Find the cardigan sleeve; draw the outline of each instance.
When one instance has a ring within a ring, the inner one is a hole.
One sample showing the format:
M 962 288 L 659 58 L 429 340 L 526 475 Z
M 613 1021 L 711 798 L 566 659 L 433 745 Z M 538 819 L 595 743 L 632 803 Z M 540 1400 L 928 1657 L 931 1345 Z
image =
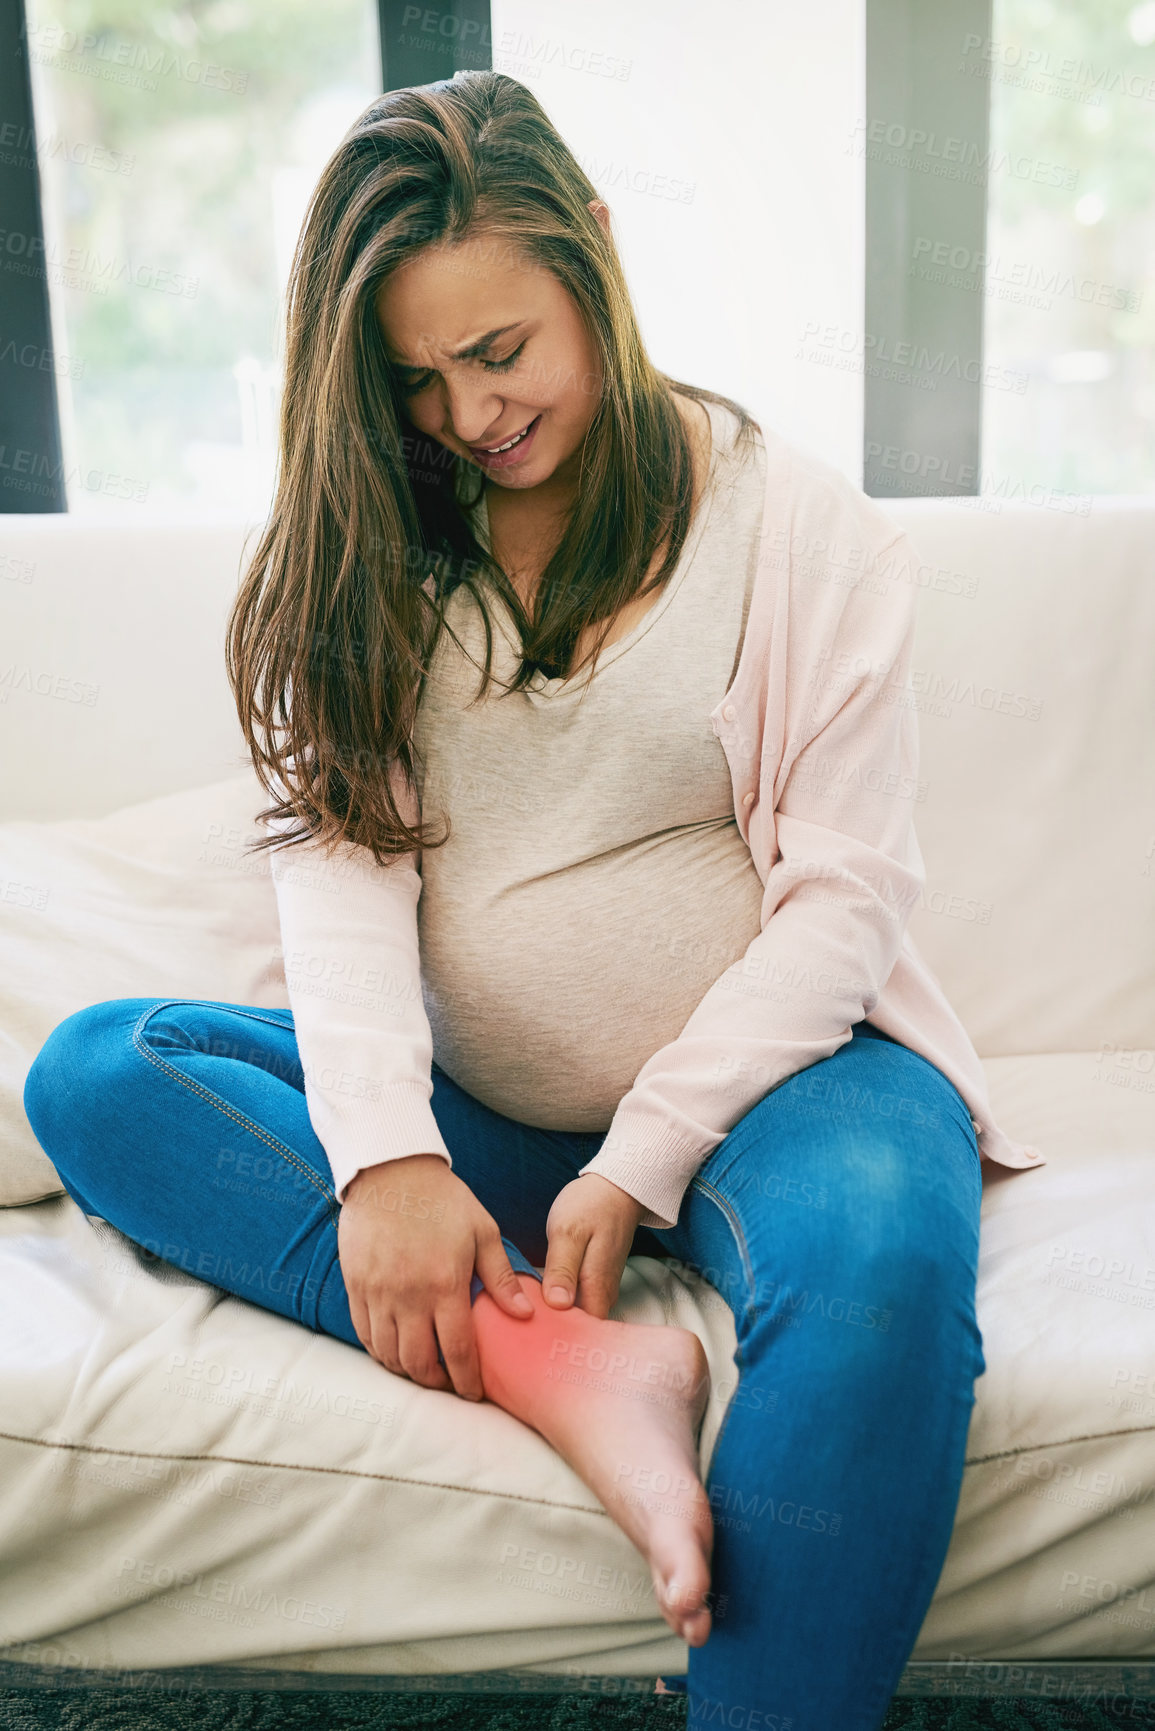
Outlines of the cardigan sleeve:
M 832 560 L 792 555 L 775 581 L 773 616 L 759 690 L 735 717 L 732 759 L 751 763 L 749 790 L 774 813 L 753 805 L 746 822 L 771 835 L 759 933 L 705 994 L 678 1036 L 648 1059 L 619 1105 L 599 1153 L 580 1170 L 601 1174 L 643 1203 L 642 1225 L 666 1229 L 676 1223 L 685 1189 L 707 1157 L 757 1101 L 797 1072 L 834 1053 L 874 1007 L 898 957 L 909 917 L 925 884 L 925 869 L 911 820 L 918 787 L 918 729 L 908 685 L 916 620 L 917 589 L 893 574 L 918 564 L 901 556 L 904 538 L 870 501 L 855 502 L 844 492 L 810 516 L 812 527 L 842 516 L 850 535 L 876 551 L 867 566 L 892 573 L 849 584 Z M 813 548 L 804 524 L 790 542 Z M 775 746 L 767 715 L 781 718 Z M 743 823 L 742 791 L 736 782 L 736 808 Z
M 328 1158 L 339 1203 L 359 1169 L 418 1153 L 439 1153 L 451 1168 L 453 1163 L 432 1111 L 432 1037 L 421 988 L 417 919 L 421 880 L 415 852 L 378 866 L 370 850 L 343 842 L 327 855 L 314 840 L 269 850 L 281 932 L 286 983 L 302 1067 L 308 1116 Z M 416 801 L 398 771 L 394 778 L 399 805 L 408 822 L 415 821 Z M 291 828 L 289 821 L 265 820 L 265 827 L 279 834 Z

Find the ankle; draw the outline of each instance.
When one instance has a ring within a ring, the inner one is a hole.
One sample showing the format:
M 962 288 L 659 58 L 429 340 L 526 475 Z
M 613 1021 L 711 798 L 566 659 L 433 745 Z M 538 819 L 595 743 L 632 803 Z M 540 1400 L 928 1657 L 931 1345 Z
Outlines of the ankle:
M 599 1337 L 604 1348 L 609 1331 L 622 1329 L 625 1325 L 592 1316 L 575 1305 L 560 1310 L 545 1301 L 541 1283 L 532 1276 L 518 1275 L 519 1283 L 530 1302 L 534 1314 L 523 1319 L 510 1316 L 487 1292 L 480 1293 L 472 1306 L 485 1397 L 522 1417 L 541 1397 L 551 1398 L 559 1367 L 588 1351 Z

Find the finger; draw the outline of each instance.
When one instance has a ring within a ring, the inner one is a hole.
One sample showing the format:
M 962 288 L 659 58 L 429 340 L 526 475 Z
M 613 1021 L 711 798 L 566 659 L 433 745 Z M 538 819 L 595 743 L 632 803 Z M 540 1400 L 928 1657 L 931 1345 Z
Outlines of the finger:
M 579 1275 L 590 1236 L 588 1230 L 570 1228 L 551 1235 L 548 1243 L 547 1258 L 542 1280 L 543 1294 L 547 1302 L 562 1309 L 572 1304 L 578 1288 Z
M 465 1295 L 437 1312 L 435 1326 L 446 1368 L 454 1391 L 463 1398 L 479 1401 L 485 1397 L 472 1313 L 466 1290 Z
M 520 1278 L 510 1263 L 499 1233 L 489 1236 L 478 1236 L 475 1242 L 475 1267 L 485 1289 L 507 1313 L 521 1319 L 532 1317 L 535 1313 L 533 1304 L 523 1290 Z
M 578 1300 L 579 1306 L 589 1314 L 606 1320 L 617 1299 L 619 1278 L 612 1264 L 599 1257 L 595 1241 L 587 1250 L 580 1274 Z
M 593 1285 L 584 1281 L 580 1288 L 577 1301 L 578 1307 L 591 1316 L 604 1320 L 608 1319 L 615 1300 L 609 1296 L 604 1285 Z
M 419 1314 L 398 1320 L 398 1343 L 399 1359 L 404 1374 L 416 1383 L 427 1388 L 449 1391 L 451 1385 L 445 1369 L 438 1359 L 438 1345 L 430 1315 Z
M 378 1310 L 368 1310 L 368 1333 L 365 1347 L 374 1358 L 393 1374 L 404 1375 L 398 1353 L 397 1329 L 393 1317 L 382 1307 Z
M 363 1348 L 372 1356 L 376 1356 L 373 1349 L 372 1328 L 368 1308 L 361 1295 L 346 1287 L 351 1319 L 354 1331 Z

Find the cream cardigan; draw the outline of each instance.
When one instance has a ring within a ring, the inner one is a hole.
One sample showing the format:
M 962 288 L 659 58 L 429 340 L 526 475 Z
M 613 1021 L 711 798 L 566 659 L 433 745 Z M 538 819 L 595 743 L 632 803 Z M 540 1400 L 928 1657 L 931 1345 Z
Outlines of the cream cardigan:
M 768 475 L 759 562 L 735 681 L 709 716 L 730 765 L 736 821 L 764 886 L 760 934 L 706 992 L 678 1036 L 649 1057 L 621 1100 L 597 1155 L 580 1170 L 602 1174 L 644 1205 L 639 1223 L 661 1229 L 675 1224 L 685 1190 L 703 1161 L 756 1102 L 785 1079 L 837 1051 L 863 1018 L 935 1065 L 956 1086 L 971 1116 L 981 1157 L 1012 1169 L 1045 1163 L 1039 1149 L 1011 1140 L 993 1120 L 983 1071 L 973 1044 L 906 928 L 927 879 L 911 816 L 918 775 L 918 725 L 909 682 L 916 619 L 918 558 L 905 533 L 839 472 L 764 428 Z M 338 1201 L 359 1169 L 408 1155 L 434 1152 L 453 1164 L 431 1108 L 432 1037 L 422 995 L 416 912 L 422 884 L 416 854 L 378 868 L 368 850 L 343 844 L 327 859 L 312 842 L 269 850 L 285 955 L 286 976 L 311 1123 L 329 1158 Z M 407 821 L 417 822 L 417 800 L 395 768 L 393 788 Z

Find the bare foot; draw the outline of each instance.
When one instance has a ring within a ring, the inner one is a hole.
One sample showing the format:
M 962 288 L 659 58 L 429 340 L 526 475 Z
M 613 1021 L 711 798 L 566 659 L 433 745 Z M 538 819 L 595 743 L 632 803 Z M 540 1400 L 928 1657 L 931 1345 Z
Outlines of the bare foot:
M 523 1322 L 506 1314 L 487 1292 L 478 1293 L 473 1310 L 485 1396 L 540 1432 L 581 1477 L 649 1562 L 659 1609 L 671 1628 L 692 1647 L 705 1644 L 712 1617 L 704 1601 L 710 1586 L 713 1525 L 708 1496 L 699 1478 L 697 1441 L 710 1390 L 708 1364 L 701 1343 L 691 1331 L 671 1326 L 636 1325 L 594 1317 L 576 1306 L 559 1310 L 546 1304 L 537 1279 L 518 1276 L 536 1314 Z

